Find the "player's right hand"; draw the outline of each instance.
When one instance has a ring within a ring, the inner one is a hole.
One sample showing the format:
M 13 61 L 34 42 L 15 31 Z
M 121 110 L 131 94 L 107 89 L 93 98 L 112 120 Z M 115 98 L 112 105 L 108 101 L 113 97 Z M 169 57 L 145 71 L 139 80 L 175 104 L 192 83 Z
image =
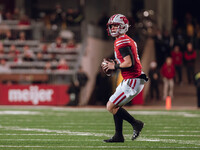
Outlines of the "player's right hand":
M 102 69 L 107 76 L 111 76 L 111 74 L 112 70 L 108 67 L 111 67 L 109 66 L 111 62 L 112 63 L 113 62 L 114 64 L 114 61 L 109 59 L 110 60 L 106 59 L 103 59 L 102 63 L 101 64 Z

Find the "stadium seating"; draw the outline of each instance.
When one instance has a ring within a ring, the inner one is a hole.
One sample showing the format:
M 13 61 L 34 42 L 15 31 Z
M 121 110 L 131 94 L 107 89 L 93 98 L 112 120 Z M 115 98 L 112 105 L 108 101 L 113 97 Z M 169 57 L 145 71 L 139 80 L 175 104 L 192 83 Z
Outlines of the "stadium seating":
M 10 70 L 9 72 L 0 72 L 1 79 L 0 82 L 11 80 L 17 82 L 21 79 L 23 75 L 30 75 L 34 76 L 33 80 L 40 81 L 49 81 L 48 76 L 53 75 L 58 76 L 67 75 L 71 76 L 75 75 L 77 70 L 78 70 L 80 56 L 82 48 L 81 49 L 81 44 L 76 44 L 78 45 L 74 48 L 57 48 L 53 49 L 49 47 L 47 49 L 44 54 L 43 48 L 42 50 L 42 45 L 46 44 L 48 45 L 51 43 L 43 43 L 37 40 L 30 39 L 21 41 L 17 39 L 13 40 L 8 40 L 4 39 L 6 40 L 2 40 L 3 47 L 4 47 L 2 56 L 1 54 L 0 56 L 0 60 L 5 59 L 6 60 L 6 64 L 9 66 Z M 4 29 L 17 32 L 22 31 L 32 30 L 32 26 L 21 26 L 17 25 L 19 21 L 17 20 L 4 20 L 0 25 L 0 29 Z M 34 55 L 33 56 L 32 61 L 25 61 L 23 60 L 24 54 L 24 46 L 29 46 L 30 50 Z M 68 66 L 69 66 L 69 70 L 58 70 L 57 68 L 60 59 L 65 59 Z M 19 53 L 14 56 L 10 54 L 10 47 L 11 45 L 15 45 Z M 47 71 L 45 70 L 45 66 L 48 61 L 51 65 L 51 71 Z M 39 60 L 37 60 L 37 53 L 41 53 L 43 57 Z M 18 60 L 22 60 L 20 61 L 14 61 L 13 57 L 16 57 Z

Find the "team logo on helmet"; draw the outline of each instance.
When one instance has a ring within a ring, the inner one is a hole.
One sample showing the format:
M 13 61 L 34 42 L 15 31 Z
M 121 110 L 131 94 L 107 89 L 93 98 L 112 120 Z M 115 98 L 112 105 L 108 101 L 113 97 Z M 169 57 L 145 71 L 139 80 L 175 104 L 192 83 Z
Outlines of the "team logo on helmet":
M 129 26 L 129 22 L 128 20 L 124 15 L 120 14 L 116 14 L 112 16 L 111 16 L 108 21 L 107 26 L 108 35 L 112 35 L 110 36 L 115 37 L 121 34 L 125 34 L 128 30 Z M 112 26 L 113 25 L 118 25 L 118 27 L 116 31 L 114 32 L 111 30 Z

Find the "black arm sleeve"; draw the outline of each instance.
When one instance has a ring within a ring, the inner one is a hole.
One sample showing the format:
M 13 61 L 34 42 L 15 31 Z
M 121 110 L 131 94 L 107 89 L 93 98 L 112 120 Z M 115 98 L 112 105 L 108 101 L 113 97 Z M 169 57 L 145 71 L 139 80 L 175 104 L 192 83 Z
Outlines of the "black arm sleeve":
M 126 47 L 120 48 L 119 51 L 123 58 L 129 55 L 130 55 L 132 63 L 132 66 L 130 67 L 133 67 L 135 63 L 134 60 L 132 52 L 130 47 L 128 46 Z

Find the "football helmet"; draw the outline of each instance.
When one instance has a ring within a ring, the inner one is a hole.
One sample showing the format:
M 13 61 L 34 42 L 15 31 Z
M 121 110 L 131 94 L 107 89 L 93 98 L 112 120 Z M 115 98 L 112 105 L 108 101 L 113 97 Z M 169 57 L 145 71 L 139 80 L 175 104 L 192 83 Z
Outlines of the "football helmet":
M 124 15 L 120 14 L 116 14 L 112 16 L 111 16 L 108 21 L 107 26 L 108 35 L 110 36 L 111 35 L 113 37 L 115 37 L 121 34 L 125 34 L 128 30 L 129 26 L 129 22 L 128 20 Z M 112 26 L 113 25 L 118 25 L 118 27 L 116 31 L 114 32 L 111 30 Z

